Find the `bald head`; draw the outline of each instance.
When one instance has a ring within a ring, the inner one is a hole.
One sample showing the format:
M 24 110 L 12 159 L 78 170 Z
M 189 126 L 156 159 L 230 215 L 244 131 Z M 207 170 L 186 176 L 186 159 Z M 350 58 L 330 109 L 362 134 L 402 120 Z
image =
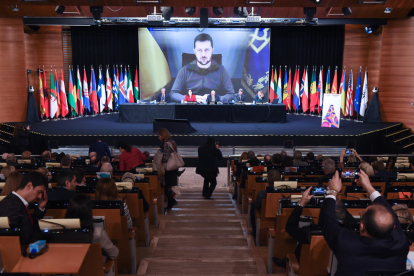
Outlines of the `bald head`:
M 374 204 L 368 207 L 367 207 L 361 219 L 361 225 L 360 229 L 361 235 L 370 237 L 378 239 L 383 239 L 389 237 L 389 236 L 395 225 L 394 218 L 391 212 L 387 208 L 382 205 Z

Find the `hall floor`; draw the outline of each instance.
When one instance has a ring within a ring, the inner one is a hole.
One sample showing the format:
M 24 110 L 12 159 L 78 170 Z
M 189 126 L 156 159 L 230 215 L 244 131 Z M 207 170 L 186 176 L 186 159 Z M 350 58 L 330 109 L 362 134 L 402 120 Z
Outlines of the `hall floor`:
M 247 215 L 240 214 L 240 208 L 231 198 L 228 188 L 217 188 L 213 195 L 214 200 L 204 200 L 201 195 L 201 187 L 192 188 L 187 187 L 181 189 L 181 196 L 177 198 L 178 205 L 164 215 L 160 216 L 159 228 L 151 228 L 151 244 L 149 248 L 137 248 L 139 265 L 137 274 L 143 275 L 266 275 L 267 246 L 255 247 L 253 239 L 247 226 Z M 285 275 L 284 270 L 273 267 L 275 275 Z

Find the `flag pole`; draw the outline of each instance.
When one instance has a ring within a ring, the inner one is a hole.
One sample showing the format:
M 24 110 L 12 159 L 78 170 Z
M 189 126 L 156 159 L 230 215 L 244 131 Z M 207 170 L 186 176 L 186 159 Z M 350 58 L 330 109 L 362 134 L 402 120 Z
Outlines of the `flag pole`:
M 358 122 L 359 122 L 359 111 L 360 110 L 356 111 L 357 116 L 356 120 L 353 121 Z M 362 70 L 362 66 L 360 66 L 360 74 Z M 358 83 L 357 81 L 357 85 L 358 87 Z M 362 93 L 361 94 L 362 96 Z
M 318 105 L 318 116 L 321 117 L 322 117 L 322 111 L 320 105 Z M 320 91 L 322 95 L 322 102 L 324 97 L 324 92 L 322 88 L 321 91 Z M 323 73 L 323 65 L 321 65 L 321 69 Z M 318 90 L 319 88 L 319 78 L 318 80 Z M 323 87 L 323 79 L 321 82 L 321 83 Z M 318 95 L 318 96 L 320 100 L 321 95 Z M 323 74 L 322 72 L 322 76 L 323 78 Z M 323 106 L 323 101 L 322 104 Z
M 297 70 L 298 74 L 297 78 L 298 76 L 298 79 L 297 81 L 299 82 L 300 67 L 300 66 L 301 65 L 297 65 L 298 72 Z M 299 110 L 300 103 L 297 107 L 296 111 L 296 115 L 300 114 L 299 113 L 298 114 Z M 299 92 L 299 95 L 298 96 L 300 101 L 300 91 Z M 299 89 L 300 90 L 300 86 Z

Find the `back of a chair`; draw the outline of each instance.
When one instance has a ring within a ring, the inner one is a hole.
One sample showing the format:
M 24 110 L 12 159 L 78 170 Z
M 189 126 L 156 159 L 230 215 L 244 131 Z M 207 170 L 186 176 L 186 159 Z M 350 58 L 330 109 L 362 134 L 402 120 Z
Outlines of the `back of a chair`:
M 21 256 L 22 251 L 21 250 L 20 241 L 20 237 L 18 236 L 0 236 L 0 254 L 4 269 L 5 272 L 11 272 L 14 267 L 18 262 Z
M 309 254 L 307 260 L 303 260 L 301 259 L 299 272 L 299 276 L 307 276 L 322 275 L 326 275 L 327 271 L 327 267 L 329 263 L 330 253 L 330 249 L 327 243 L 322 235 L 311 235 L 311 242 L 309 248 Z
M 257 197 L 257 195 L 260 191 L 265 190 L 266 190 L 267 183 L 265 182 L 256 182 L 255 187 L 253 199 L 253 202 Z
M 287 254 L 293 254 L 296 248 L 297 242 L 292 238 L 290 236 L 286 231 L 286 225 L 288 218 L 293 210 L 294 209 L 286 209 L 280 216 L 279 213 L 276 217 L 275 238 L 274 245 L 275 250 L 274 251 L 274 256 L 280 259 L 285 259 Z
M 90 246 L 88 251 L 77 275 L 89 275 L 104 276 L 104 272 L 102 262 L 102 256 L 101 245 L 98 243 L 92 243 Z
M 120 240 L 122 237 L 122 232 L 120 227 L 121 223 L 121 208 L 123 208 L 122 200 L 114 201 L 98 201 L 94 200 L 93 203 L 93 207 L 92 212 L 93 216 L 104 216 L 105 218 L 108 236 L 112 240 Z
M 135 183 L 135 187 L 138 187 L 141 191 L 144 197 L 149 204 L 150 202 L 150 191 L 149 184 L 147 183 Z
M 266 210 L 265 217 L 268 218 L 276 218 L 276 216 L 279 212 L 279 203 L 280 199 L 286 198 L 290 198 L 291 195 L 301 195 L 301 193 L 299 192 L 291 193 L 293 192 L 287 192 L 285 193 L 279 192 L 275 193 L 267 193 L 266 202 Z

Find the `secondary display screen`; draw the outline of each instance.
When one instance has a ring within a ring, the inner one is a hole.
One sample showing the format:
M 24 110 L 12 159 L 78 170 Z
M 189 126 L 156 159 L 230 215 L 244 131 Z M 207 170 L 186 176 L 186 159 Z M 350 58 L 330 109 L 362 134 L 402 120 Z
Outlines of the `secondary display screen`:
M 206 97 L 213 89 L 222 102 L 227 102 L 235 98 L 238 94 L 239 88 L 243 89 L 244 101 L 253 101 L 258 91 L 262 90 L 268 100 L 269 72 L 270 28 L 209 28 L 205 29 L 193 28 L 139 28 L 138 32 L 139 48 L 139 75 L 141 100 L 153 100 L 160 92 L 161 87 L 166 89 L 166 94 L 170 94 L 172 102 L 181 102 L 190 89 L 197 98 Z

